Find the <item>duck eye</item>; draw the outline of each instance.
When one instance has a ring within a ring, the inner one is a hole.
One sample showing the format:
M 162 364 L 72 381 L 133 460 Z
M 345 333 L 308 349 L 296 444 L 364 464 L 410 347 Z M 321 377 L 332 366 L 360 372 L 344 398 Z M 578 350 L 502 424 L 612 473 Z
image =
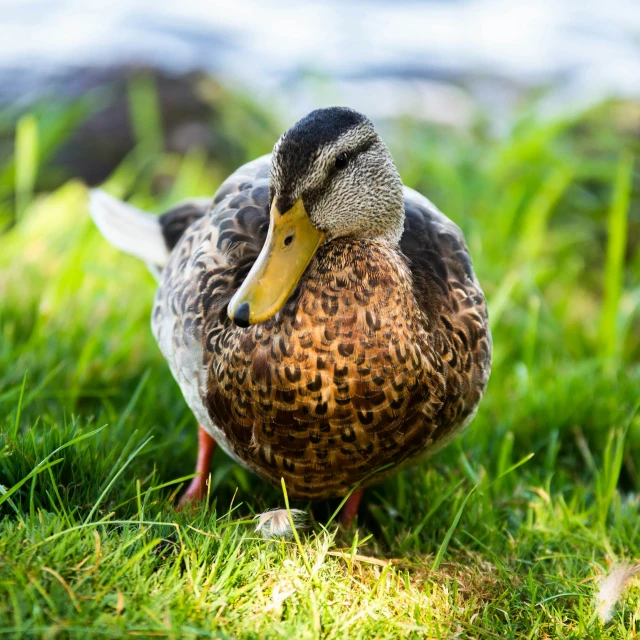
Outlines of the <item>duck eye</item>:
M 346 152 L 342 152 L 336 157 L 335 162 L 335 168 L 338 169 L 342 169 L 346 167 L 348 163 L 349 159 L 349 157 L 347 153 Z
M 285 237 L 284 244 L 285 246 L 289 246 L 293 240 L 293 236 L 292 235 Z

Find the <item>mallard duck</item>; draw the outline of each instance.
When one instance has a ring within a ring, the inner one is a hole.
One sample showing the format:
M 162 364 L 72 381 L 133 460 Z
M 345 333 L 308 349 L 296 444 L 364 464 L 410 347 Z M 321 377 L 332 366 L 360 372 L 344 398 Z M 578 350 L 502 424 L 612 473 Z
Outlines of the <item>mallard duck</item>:
M 111 243 L 145 260 L 160 276 L 152 317 L 152 331 L 200 427 L 197 473 L 183 500 L 204 496 L 211 454 L 216 443 L 236 461 L 278 487 L 283 477 L 290 498 L 314 501 L 343 496 L 358 486 L 343 509 L 343 522 L 354 519 L 364 486 L 395 470 L 430 456 L 461 432 L 474 416 L 489 379 L 492 347 L 486 304 L 461 230 L 422 195 L 404 186 L 388 149 L 367 117 L 351 109 L 338 107 L 315 110 L 291 127 L 276 143 L 272 153 L 242 166 L 221 185 L 212 201 L 185 202 L 157 218 L 100 192 L 92 192 L 90 207 L 96 224 Z

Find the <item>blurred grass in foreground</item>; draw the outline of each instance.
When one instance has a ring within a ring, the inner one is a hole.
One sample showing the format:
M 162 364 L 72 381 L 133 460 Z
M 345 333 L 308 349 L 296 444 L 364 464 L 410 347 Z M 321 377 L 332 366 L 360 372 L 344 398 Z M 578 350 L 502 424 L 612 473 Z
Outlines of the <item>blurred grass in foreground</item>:
M 430 463 L 399 475 L 367 493 L 358 534 L 322 530 L 329 507 L 313 505 L 317 522 L 299 550 L 294 543 L 256 539 L 248 516 L 283 503 L 281 495 L 219 454 L 214 461 L 210 508 L 176 515 L 171 500 L 192 469 L 196 448 L 195 425 L 147 328 L 155 284 L 143 265 L 109 247 L 93 227 L 86 209 L 86 187 L 74 179 L 52 192 L 36 192 L 37 179 L 55 139 L 42 118 L 26 114 L 17 126 L 15 151 L 0 178 L 0 312 L 0 513 L 0 630 L 13 636 L 83 637 L 87 634 L 237 637 L 449 637 L 455 632 L 467 637 L 633 638 L 638 630 L 638 589 L 633 587 L 606 628 L 593 617 L 594 579 L 616 560 L 640 557 L 638 498 L 640 351 L 640 106 L 611 103 L 570 118 L 545 121 L 523 114 L 505 140 L 491 138 L 482 127 L 465 134 L 404 120 L 383 128 L 405 182 L 426 194 L 465 231 L 479 277 L 489 300 L 495 345 L 495 363 L 488 393 L 469 432 Z M 226 173 L 199 149 L 183 157 L 165 153 L 158 117 L 144 118 L 153 105 L 153 88 L 143 83 L 132 88 L 130 102 L 138 145 L 107 180 L 108 190 L 158 213 L 186 196 L 211 195 Z M 246 144 L 246 118 L 240 108 L 224 119 L 225 130 L 250 157 L 269 151 L 272 139 Z

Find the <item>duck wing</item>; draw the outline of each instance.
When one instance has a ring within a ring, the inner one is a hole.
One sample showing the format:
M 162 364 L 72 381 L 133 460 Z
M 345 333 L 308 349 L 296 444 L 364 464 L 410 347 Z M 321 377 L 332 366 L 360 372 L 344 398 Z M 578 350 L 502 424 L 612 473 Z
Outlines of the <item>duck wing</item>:
M 472 261 L 462 231 L 425 197 L 412 189 L 405 187 L 405 227 L 400 245 L 413 277 L 415 299 L 427 317 L 432 319 L 435 345 L 445 365 L 446 399 L 443 408 L 443 426 L 453 431 L 469 422 L 486 387 L 491 369 L 492 344 L 486 300 L 474 272 Z
M 177 207 L 162 215 L 164 235 L 176 240 L 163 271 L 152 314 L 152 330 L 188 405 L 200 423 L 232 457 L 241 462 L 226 444 L 225 434 L 213 422 L 203 403 L 208 394 L 207 383 L 208 364 L 215 355 L 213 346 L 219 334 L 230 322 L 227 316 L 227 305 L 255 261 L 265 241 L 269 224 L 269 186 L 270 156 L 264 156 L 241 167 L 225 180 L 202 215 L 188 206 Z

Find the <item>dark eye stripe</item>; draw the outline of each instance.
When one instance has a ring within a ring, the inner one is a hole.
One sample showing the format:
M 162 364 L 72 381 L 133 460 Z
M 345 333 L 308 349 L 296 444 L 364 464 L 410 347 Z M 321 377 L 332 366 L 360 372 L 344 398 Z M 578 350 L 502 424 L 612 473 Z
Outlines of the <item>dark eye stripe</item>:
M 335 172 L 339 171 L 347 166 L 347 164 L 351 164 L 357 156 L 367 151 L 373 144 L 374 140 L 367 140 L 357 147 L 347 152 L 342 152 L 336 156 L 336 161 L 329 172 L 329 178 L 331 178 Z M 346 163 L 342 166 L 338 166 L 337 161 L 342 155 L 346 156 Z
M 326 186 L 340 170 L 336 168 L 335 162 L 332 162 L 327 177 L 319 187 L 307 191 L 304 198 L 305 206 L 311 207 L 313 203 L 324 190 Z M 370 138 L 355 148 L 347 152 L 348 158 L 348 163 L 352 163 L 360 154 L 364 153 L 372 147 L 376 138 Z M 290 209 L 293 204 L 291 194 L 287 193 L 282 193 L 278 195 L 276 204 L 281 214 L 283 214 Z M 269 208 L 273 203 L 273 199 L 276 195 L 273 191 L 273 178 L 272 176 L 270 190 L 270 199 Z M 311 167 L 316 160 L 315 156 L 309 163 Z

